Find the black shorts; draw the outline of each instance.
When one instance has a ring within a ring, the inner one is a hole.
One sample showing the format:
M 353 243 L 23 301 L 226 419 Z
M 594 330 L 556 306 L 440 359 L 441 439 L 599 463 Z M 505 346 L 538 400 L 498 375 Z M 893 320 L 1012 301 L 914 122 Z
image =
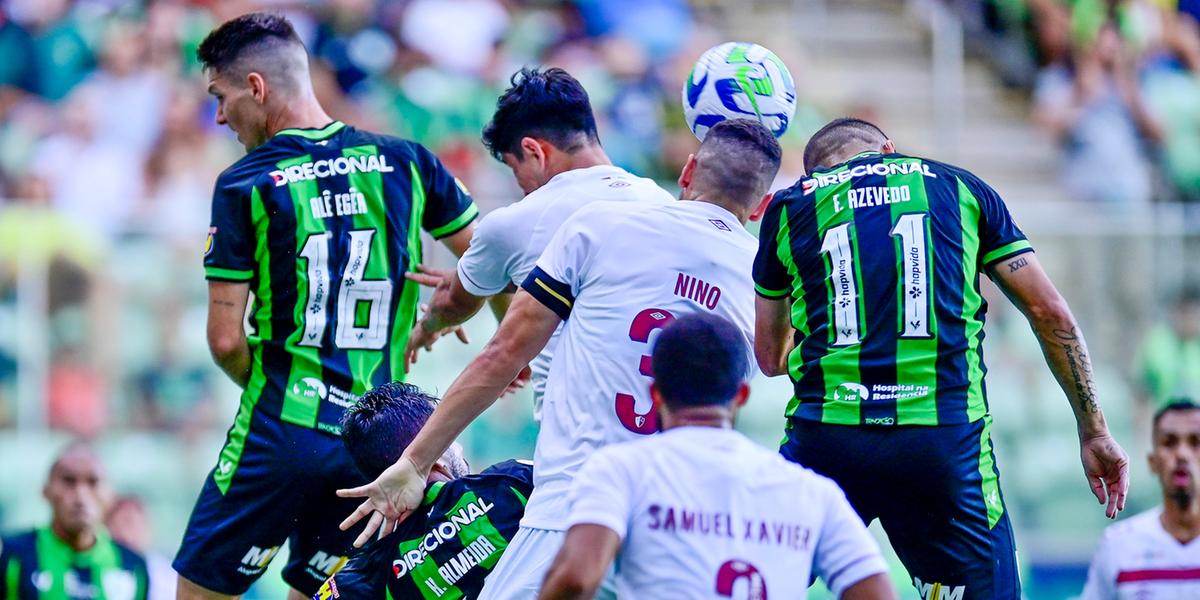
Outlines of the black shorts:
M 361 486 L 368 481 L 358 471 L 337 436 L 285 423 L 254 411 L 244 434 L 236 426 L 231 430 L 219 463 L 205 480 L 173 566 L 182 577 L 209 590 L 230 595 L 241 595 L 259 578 L 285 541 L 289 543 L 289 558 L 282 577 L 291 586 L 308 597 L 314 594 L 328 576 L 344 565 L 361 526 L 344 533 L 338 529 L 339 523 L 353 512 L 361 500 L 337 498 L 336 489 Z M 228 448 L 241 444 L 236 464 L 228 464 Z M 218 481 L 218 469 L 233 470 L 232 478 L 224 478 L 225 488 Z
M 922 600 L 1020 599 L 1020 587 L 1013 534 L 998 483 L 999 476 L 989 434 L 990 416 L 970 424 L 944 426 L 846 426 L 792 418 L 780 454 L 837 482 L 860 517 L 868 524 L 878 517 L 896 553 L 906 567 Z

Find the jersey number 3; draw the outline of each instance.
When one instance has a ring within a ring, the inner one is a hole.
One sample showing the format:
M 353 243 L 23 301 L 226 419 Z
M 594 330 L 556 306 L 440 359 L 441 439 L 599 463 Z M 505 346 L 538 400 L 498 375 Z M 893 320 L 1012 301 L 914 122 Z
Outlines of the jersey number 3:
M 376 230 L 371 229 L 349 231 L 350 250 L 346 266 L 342 274 L 336 305 L 337 325 L 334 342 L 339 349 L 381 350 L 388 340 L 392 283 L 389 279 L 365 280 L 363 278 Z M 308 290 L 304 313 L 303 333 L 299 345 L 317 347 L 321 346 L 327 324 L 331 279 L 329 267 L 331 232 L 311 234 L 302 249 L 300 256 L 306 259 Z
M 615 400 L 615 411 L 621 424 L 628 430 L 637 434 L 648 435 L 658 432 L 657 416 L 653 408 L 646 414 L 636 413 L 636 397 L 630 394 L 618 393 Z M 663 309 L 651 308 L 640 311 L 632 321 L 629 332 L 630 339 L 635 342 L 648 343 L 651 332 L 666 326 L 676 318 L 672 313 Z M 652 377 L 651 356 L 644 355 L 640 357 L 639 371 L 643 376 Z
M 929 316 L 931 297 L 928 288 L 929 279 L 925 221 L 927 216 L 924 212 L 901 215 L 889 234 L 899 239 L 899 278 L 903 309 L 903 324 L 899 334 L 901 338 L 930 338 Z M 852 223 L 848 222 L 829 229 L 824 236 L 821 251 L 830 255 L 830 278 L 834 333 L 831 345 L 835 347 L 853 346 L 861 342 L 862 311 L 859 302 L 860 294 L 858 278 L 859 265 L 851 238 Z

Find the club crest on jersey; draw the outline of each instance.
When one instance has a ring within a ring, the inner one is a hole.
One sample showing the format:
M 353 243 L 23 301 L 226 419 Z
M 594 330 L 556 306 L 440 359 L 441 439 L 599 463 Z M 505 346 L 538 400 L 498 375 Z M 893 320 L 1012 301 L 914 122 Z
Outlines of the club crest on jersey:
M 206 257 L 210 255 L 213 249 L 214 245 L 214 239 L 218 229 L 217 227 L 209 227 L 208 233 L 205 244 L 204 249 L 203 255 Z

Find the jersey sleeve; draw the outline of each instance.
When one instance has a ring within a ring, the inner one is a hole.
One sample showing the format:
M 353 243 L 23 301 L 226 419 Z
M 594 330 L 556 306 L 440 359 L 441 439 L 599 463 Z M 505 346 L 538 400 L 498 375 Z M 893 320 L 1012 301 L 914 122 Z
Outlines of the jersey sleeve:
M 615 458 L 614 453 L 601 450 L 591 456 L 580 470 L 573 483 L 568 498 L 570 509 L 567 526 L 586 524 L 598 525 L 611 530 L 624 540 L 627 534 L 632 508 L 630 500 L 634 495 L 634 485 L 626 471 Z
M 1112 537 L 1106 532 L 1089 566 L 1087 578 L 1079 600 L 1116 600 L 1116 582 L 1117 576 L 1112 559 Z
M 979 232 L 979 260 L 985 267 L 1008 258 L 1033 250 L 1024 233 L 1018 228 L 1006 205 L 997 192 L 988 185 L 972 175 L 964 173 L 959 181 L 977 201 L 980 209 Z
M 9 586 L 14 585 L 16 582 L 11 580 L 20 578 L 20 563 L 14 564 L 15 558 L 9 549 L 5 539 L 0 538 L 0 598 L 8 598 L 16 596 L 16 589 L 9 589 Z M 12 573 L 15 577 L 8 574 Z
M 851 507 L 843 492 L 833 482 L 826 480 L 825 501 L 827 510 L 815 548 L 813 563 L 813 573 L 822 579 L 836 597 L 841 597 L 847 588 L 870 576 L 887 572 L 887 566 L 874 539 Z
M 454 234 L 462 230 L 478 216 L 478 210 L 465 186 L 447 170 L 441 161 L 431 152 L 422 146 L 414 144 L 418 159 L 416 164 L 425 195 L 425 205 L 421 226 L 437 240 Z
M 203 258 L 207 280 L 242 282 L 251 280 L 255 272 L 255 239 L 250 207 L 250 196 L 253 189 L 234 185 L 223 176 L 218 178 L 213 195 L 212 214 Z
M 384 538 L 376 541 L 352 557 L 344 567 L 325 581 L 314 596 L 312 600 L 331 600 L 339 598 L 359 598 L 384 599 L 388 594 L 387 587 L 388 577 L 392 574 L 391 565 L 393 550 L 396 546 L 397 538 L 394 533 Z
M 516 239 L 521 230 L 509 226 L 502 210 L 489 214 L 480 221 L 473 234 L 469 248 L 459 260 L 457 266 L 459 278 L 464 288 L 473 295 L 481 297 L 493 296 L 504 291 L 511 282 L 511 267 L 517 255 L 523 248 L 525 240 Z
M 578 211 L 559 227 L 531 272 L 522 284 L 522 288 L 565 321 L 569 318 L 575 298 L 582 286 L 583 277 L 589 260 L 594 251 L 596 236 L 591 230 L 593 221 L 604 218 L 604 213 L 595 209 L 599 202 Z
M 783 228 L 786 224 L 786 195 L 775 197 L 764 216 L 759 231 L 759 245 L 753 266 L 753 278 L 756 292 L 761 296 L 771 299 L 784 298 L 791 293 L 791 285 L 787 265 L 784 265 L 779 255 L 779 243 L 787 241 Z

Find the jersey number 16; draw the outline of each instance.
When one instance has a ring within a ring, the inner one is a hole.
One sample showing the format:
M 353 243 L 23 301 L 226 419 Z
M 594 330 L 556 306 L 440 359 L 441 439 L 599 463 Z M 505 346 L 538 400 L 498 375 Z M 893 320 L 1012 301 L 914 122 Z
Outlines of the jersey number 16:
M 387 344 L 393 286 L 389 279 L 363 280 L 376 230 L 372 229 L 348 231 L 350 249 L 346 267 L 342 273 L 336 305 L 337 323 L 334 340 L 335 345 L 341 349 L 380 350 Z M 308 290 L 304 313 L 303 333 L 299 345 L 317 347 L 321 346 L 327 324 L 330 285 L 329 254 L 332 232 L 310 234 L 299 255 L 306 259 Z M 364 324 L 357 323 L 362 312 L 366 316 Z

